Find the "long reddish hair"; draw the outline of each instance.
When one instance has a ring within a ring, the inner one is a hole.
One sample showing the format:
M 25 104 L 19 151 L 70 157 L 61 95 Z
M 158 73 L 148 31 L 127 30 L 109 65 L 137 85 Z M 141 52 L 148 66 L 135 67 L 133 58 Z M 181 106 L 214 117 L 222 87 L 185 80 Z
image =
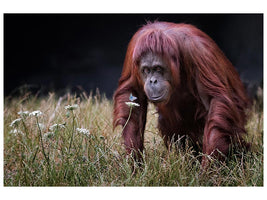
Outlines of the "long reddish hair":
M 171 74 L 171 90 L 170 101 L 166 104 L 157 103 L 157 109 L 160 116 L 158 126 L 164 139 L 165 144 L 168 145 L 168 140 L 172 137 L 174 133 L 181 132 L 185 133 L 192 132 L 189 135 L 195 142 L 200 141 L 203 134 L 203 153 L 211 154 L 216 149 L 226 154 L 228 151 L 231 140 L 248 147 L 241 135 L 246 132 L 244 127 L 246 122 L 246 110 L 250 103 L 243 85 L 236 70 L 213 40 L 207 35 L 200 30 L 193 26 L 188 24 L 178 24 L 166 22 L 153 22 L 141 27 L 134 35 L 129 43 L 119 84 L 114 96 L 114 100 L 113 127 L 120 125 L 124 126 L 129 113 L 129 107 L 124 103 L 128 100 L 130 93 L 137 97 L 137 102 L 141 106 L 132 113 L 131 119 L 123 131 L 123 135 L 127 151 L 129 152 L 133 149 L 142 151 L 143 147 L 143 137 L 146 120 L 147 106 L 147 99 L 140 76 L 138 67 L 140 60 L 145 53 L 150 52 L 158 55 L 163 58 L 166 63 Z M 205 157 L 202 162 L 204 166 L 206 162 Z
M 178 24 L 166 22 L 157 22 L 153 23 L 149 23 L 137 31 L 132 38 L 128 47 L 118 89 L 114 96 L 123 91 L 123 88 L 140 88 L 139 83 L 138 63 L 141 57 L 145 52 L 150 51 L 159 54 L 167 61 L 172 73 L 172 81 L 175 87 L 181 82 L 180 72 L 182 67 L 186 76 L 187 86 L 191 93 L 196 97 L 198 96 L 197 92 L 194 88 L 194 81 L 197 75 L 200 82 L 204 85 L 205 91 L 209 96 L 221 99 L 225 107 L 220 109 L 232 110 L 231 114 L 225 113 L 224 118 L 232 119 L 234 124 L 241 124 L 237 127 L 244 127 L 245 109 L 248 104 L 248 99 L 245 90 L 237 72 L 231 63 L 212 39 L 207 35 L 192 25 L 184 24 Z M 118 117 L 118 112 L 115 112 L 115 122 Z

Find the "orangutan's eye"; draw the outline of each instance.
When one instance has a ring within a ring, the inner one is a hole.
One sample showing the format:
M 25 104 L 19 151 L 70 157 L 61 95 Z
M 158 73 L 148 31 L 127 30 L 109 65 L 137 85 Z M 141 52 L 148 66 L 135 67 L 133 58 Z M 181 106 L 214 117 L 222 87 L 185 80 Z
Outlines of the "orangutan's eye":
M 156 72 L 162 73 L 163 72 L 163 68 L 161 66 L 157 66 L 156 68 Z
M 143 70 L 144 75 L 145 74 L 149 74 L 151 70 L 147 67 L 144 67 Z

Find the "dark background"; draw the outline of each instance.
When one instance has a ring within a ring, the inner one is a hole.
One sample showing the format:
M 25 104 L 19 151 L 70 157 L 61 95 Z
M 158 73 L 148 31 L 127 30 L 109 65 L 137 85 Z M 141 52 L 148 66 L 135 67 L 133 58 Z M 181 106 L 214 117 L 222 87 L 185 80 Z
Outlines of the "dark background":
M 50 91 L 54 91 L 59 94 L 68 92 L 78 93 L 85 90 L 86 92 L 95 91 L 98 87 L 101 93 L 105 93 L 108 97 L 112 97 L 112 95 L 117 86 L 121 71 L 128 43 L 135 32 L 145 23 L 150 20 L 168 21 L 178 23 L 189 23 L 195 25 L 209 35 L 219 46 L 237 69 L 251 96 L 256 92 L 255 88 L 262 84 L 263 80 L 263 14 L 4 14 L 4 96 L 10 96 L 21 95 L 26 89 L 32 91 L 33 93 L 38 92 L 45 94 Z

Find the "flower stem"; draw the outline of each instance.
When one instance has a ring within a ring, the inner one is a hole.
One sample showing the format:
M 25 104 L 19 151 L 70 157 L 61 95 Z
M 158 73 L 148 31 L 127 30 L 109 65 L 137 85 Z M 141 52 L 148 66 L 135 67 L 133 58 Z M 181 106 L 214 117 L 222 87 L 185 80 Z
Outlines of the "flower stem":
M 125 124 L 122 129 L 122 133 L 128 123 L 131 116 L 133 106 L 130 106 L 130 110 L 128 118 Z
M 48 166 L 50 166 L 49 158 L 50 157 L 46 155 L 43 143 L 41 129 L 39 125 L 38 117 L 36 117 L 38 129 L 39 129 L 39 136 L 41 144 L 42 150 L 42 152 L 47 162 Z
M 22 123 L 26 134 L 27 140 L 28 138 L 28 130 L 24 121 L 24 119 L 22 119 Z
M 75 117 L 73 111 L 72 112 L 73 119 L 72 126 L 72 133 L 70 142 L 68 150 L 68 155 L 70 152 L 71 146 L 73 141 L 74 133 L 74 125 Z

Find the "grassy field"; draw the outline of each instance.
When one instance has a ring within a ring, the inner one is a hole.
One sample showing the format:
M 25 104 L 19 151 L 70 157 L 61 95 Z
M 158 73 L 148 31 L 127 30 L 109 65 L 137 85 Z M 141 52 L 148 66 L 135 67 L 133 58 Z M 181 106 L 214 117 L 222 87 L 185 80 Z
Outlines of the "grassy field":
M 59 97 L 52 93 L 46 97 L 39 97 L 26 94 L 19 98 L 5 98 L 4 107 L 4 186 L 11 186 L 263 186 L 263 122 L 262 101 L 255 101 L 246 128 L 248 132 L 247 140 L 252 142 L 251 152 L 245 154 L 241 151 L 239 155 L 232 155 L 226 164 L 213 160 L 211 166 L 204 172 L 200 173 L 200 155 L 196 157 L 190 145 L 184 149 L 168 152 L 159 136 L 157 128 L 157 115 L 153 106 L 149 105 L 145 135 L 145 141 L 144 164 L 133 173 L 131 157 L 125 156 L 124 149 L 121 143 L 121 128 L 117 128 L 114 132 L 112 126 L 112 101 L 100 95 L 95 96 L 84 94 L 78 97 L 70 95 Z

